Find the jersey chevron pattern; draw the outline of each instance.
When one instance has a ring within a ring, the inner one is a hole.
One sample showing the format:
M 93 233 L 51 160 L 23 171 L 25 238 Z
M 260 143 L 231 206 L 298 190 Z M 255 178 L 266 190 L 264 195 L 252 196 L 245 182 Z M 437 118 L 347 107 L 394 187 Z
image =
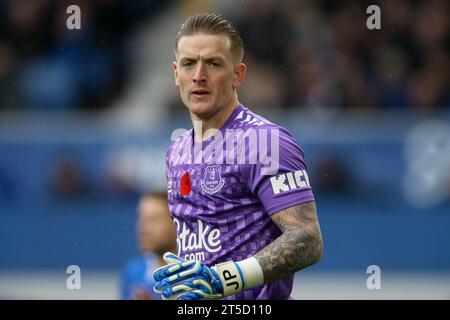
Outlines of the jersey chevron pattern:
M 259 116 L 240 104 L 233 112 L 219 132 L 209 139 L 200 143 L 194 143 L 194 129 L 187 131 L 170 145 L 166 159 L 166 174 L 168 182 L 168 193 L 169 207 L 178 235 L 177 242 L 178 254 L 182 259 L 203 261 L 208 267 L 231 260 L 239 261 L 252 256 L 280 236 L 281 232 L 271 219 L 271 215 L 279 211 L 301 203 L 315 200 L 309 180 L 303 152 L 291 134 L 285 129 Z M 293 276 L 241 292 L 225 299 L 288 299 L 292 290 Z

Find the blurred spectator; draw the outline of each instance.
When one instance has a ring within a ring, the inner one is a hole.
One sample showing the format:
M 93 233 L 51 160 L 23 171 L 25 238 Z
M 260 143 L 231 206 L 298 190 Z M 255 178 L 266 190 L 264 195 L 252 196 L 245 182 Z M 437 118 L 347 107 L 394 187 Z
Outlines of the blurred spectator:
M 136 177 L 137 173 L 135 168 L 136 164 L 133 157 L 126 153 L 121 154 L 119 153 L 115 153 L 107 156 L 104 165 L 104 176 L 103 187 L 106 197 L 111 200 L 131 200 L 135 202 L 140 193 L 139 185 L 137 184 Z
M 287 17 L 282 10 L 283 6 L 280 6 L 277 2 L 270 0 L 250 0 L 245 3 L 244 11 L 244 15 L 236 25 L 246 46 L 246 51 L 256 58 L 260 63 L 265 64 L 274 65 L 279 68 L 285 67 L 284 62 L 286 55 L 286 47 L 288 43 L 293 37 L 292 25 L 288 21 Z
M 160 6 L 169 2 L 157 0 L 142 2 L 143 1 L 103 0 L 96 1 L 80 0 L 71 1 L 43 0 L 8 0 L 0 3 L 0 56 L 1 60 L 0 71 L 0 102 L 6 101 L 0 108 L 20 107 L 24 109 L 53 110 L 66 110 L 78 108 L 93 110 L 106 107 L 116 98 L 125 84 L 126 74 L 126 53 L 127 37 L 132 29 L 138 25 Z M 69 30 L 66 26 L 66 21 L 69 16 L 66 12 L 68 5 L 79 5 L 81 12 L 81 30 Z M 21 99 L 16 102 L 16 96 Z
M 15 53 L 10 43 L 9 42 L 0 40 L 0 107 L 6 109 L 10 109 L 17 108 L 19 104 L 19 100 L 18 92 L 16 84 L 15 75 L 15 71 L 16 65 L 14 55 L 15 57 Z
M 273 66 L 269 64 L 258 65 L 249 52 L 244 59 L 246 64 L 251 71 L 246 75 L 247 79 L 240 90 L 239 96 L 242 102 L 252 101 L 253 105 L 260 110 L 264 108 L 269 110 L 275 106 L 282 106 L 284 103 L 283 99 L 285 95 L 285 87 L 283 84 L 283 75 Z
M 320 162 L 317 158 L 317 164 L 314 175 L 316 182 L 315 180 L 314 184 L 319 192 L 332 193 L 342 194 L 345 193 L 349 193 L 353 192 L 353 188 L 349 173 L 342 162 L 337 155 L 332 155 L 324 158 Z
M 450 71 L 450 65 L 449 56 L 442 52 L 431 52 L 425 59 L 424 64 L 413 73 L 410 79 L 408 91 L 409 104 L 414 108 L 431 109 L 437 109 L 444 106 L 450 91 L 449 80 L 450 82 L 449 72 L 445 72 L 445 70 Z
M 62 200 L 73 199 L 79 199 L 89 196 L 89 185 L 82 169 L 81 165 L 76 158 L 72 155 L 64 153 L 65 154 L 59 154 L 50 165 L 50 188 L 54 196 Z
M 318 107 L 348 109 L 403 108 L 409 107 L 425 110 L 437 110 L 449 106 L 450 88 L 449 82 L 450 30 L 449 26 L 450 16 L 449 1 L 437 0 L 422 3 L 407 0 L 391 1 L 382 1 L 380 5 L 382 16 L 381 30 L 367 30 L 366 25 L 366 7 L 373 3 L 348 1 L 276 1 L 266 0 L 256 5 L 252 1 L 245 3 L 246 7 L 238 17 L 238 25 L 246 44 L 246 52 L 252 56 L 249 74 L 265 83 L 263 70 L 269 68 L 280 77 L 271 77 L 274 90 L 281 85 L 282 103 L 268 102 L 273 107 L 292 107 L 297 108 Z M 260 88 L 251 88 L 252 94 L 246 94 L 243 87 L 243 102 L 258 109 L 260 103 L 265 100 L 267 84 Z
M 153 292 L 153 288 L 154 282 L 152 276 L 152 272 L 157 268 L 167 264 L 163 259 L 163 254 L 168 251 L 176 253 L 176 232 L 168 209 L 167 194 L 165 190 L 161 191 L 148 192 L 141 197 L 138 207 L 137 232 L 139 244 L 139 249 L 142 255 L 129 260 L 122 275 L 121 294 L 122 299 L 134 299 L 138 300 L 159 299 L 162 298 Z
M 338 1 L 252 0 L 240 3 L 242 10 L 232 20 L 237 25 L 246 44 L 245 62 L 249 64 L 249 76 L 256 79 L 250 83 L 261 83 L 260 87 L 242 87 L 242 101 L 253 108 L 289 108 L 360 109 L 405 108 L 431 111 L 449 107 L 450 101 L 449 67 L 450 45 L 450 1 L 436 0 L 421 2 L 411 0 L 379 1 L 382 15 L 380 31 L 366 29 L 367 7 L 371 2 Z M 98 110 L 112 105 L 127 84 L 134 47 L 131 41 L 133 32 L 170 1 L 80 0 L 71 1 L 43 0 L 0 1 L 0 109 L 53 109 L 64 110 L 77 109 Z M 81 31 L 66 29 L 67 5 L 76 4 L 81 7 L 82 23 Z M 184 8 L 190 2 L 180 1 L 177 6 Z M 169 98 L 168 105 L 178 106 Z M 212 0 L 207 7 L 214 8 Z

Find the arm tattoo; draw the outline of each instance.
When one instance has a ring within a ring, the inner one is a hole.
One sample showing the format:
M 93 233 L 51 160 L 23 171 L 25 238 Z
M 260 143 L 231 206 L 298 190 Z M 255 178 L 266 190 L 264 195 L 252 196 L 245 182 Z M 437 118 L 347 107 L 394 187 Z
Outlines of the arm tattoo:
M 272 219 L 277 225 L 283 233 L 280 237 L 258 252 L 254 256 L 260 264 L 262 268 L 264 276 L 264 282 L 268 283 L 278 279 L 284 278 L 302 269 L 319 261 L 322 253 L 322 238 L 319 225 L 317 218 L 315 202 L 307 202 L 278 212 L 272 216 Z

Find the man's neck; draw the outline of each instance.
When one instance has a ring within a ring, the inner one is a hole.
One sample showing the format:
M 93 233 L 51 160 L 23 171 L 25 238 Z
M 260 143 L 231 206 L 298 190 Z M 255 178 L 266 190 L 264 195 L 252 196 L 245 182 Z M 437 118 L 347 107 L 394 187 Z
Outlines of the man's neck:
M 216 131 L 221 129 L 236 108 L 239 104 L 239 102 L 236 97 L 236 99 L 232 99 L 232 101 L 209 118 L 203 118 L 198 116 L 191 113 L 191 119 L 193 123 L 195 136 L 195 141 L 200 142 L 208 139 L 215 134 Z M 200 128 L 199 123 L 201 123 L 201 131 Z

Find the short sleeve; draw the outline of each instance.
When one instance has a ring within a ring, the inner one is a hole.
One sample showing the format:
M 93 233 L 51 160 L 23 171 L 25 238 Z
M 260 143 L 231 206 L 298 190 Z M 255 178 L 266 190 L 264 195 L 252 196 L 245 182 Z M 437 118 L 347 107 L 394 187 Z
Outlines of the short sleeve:
M 314 201 L 314 197 L 309 179 L 303 151 L 292 135 L 285 129 L 281 127 L 278 127 L 269 129 L 277 131 L 271 135 L 270 143 L 267 143 L 267 153 L 262 149 L 258 150 L 259 161 L 255 164 L 247 165 L 244 170 L 243 175 L 251 192 L 259 198 L 269 215 L 271 215 L 281 210 L 309 201 Z

